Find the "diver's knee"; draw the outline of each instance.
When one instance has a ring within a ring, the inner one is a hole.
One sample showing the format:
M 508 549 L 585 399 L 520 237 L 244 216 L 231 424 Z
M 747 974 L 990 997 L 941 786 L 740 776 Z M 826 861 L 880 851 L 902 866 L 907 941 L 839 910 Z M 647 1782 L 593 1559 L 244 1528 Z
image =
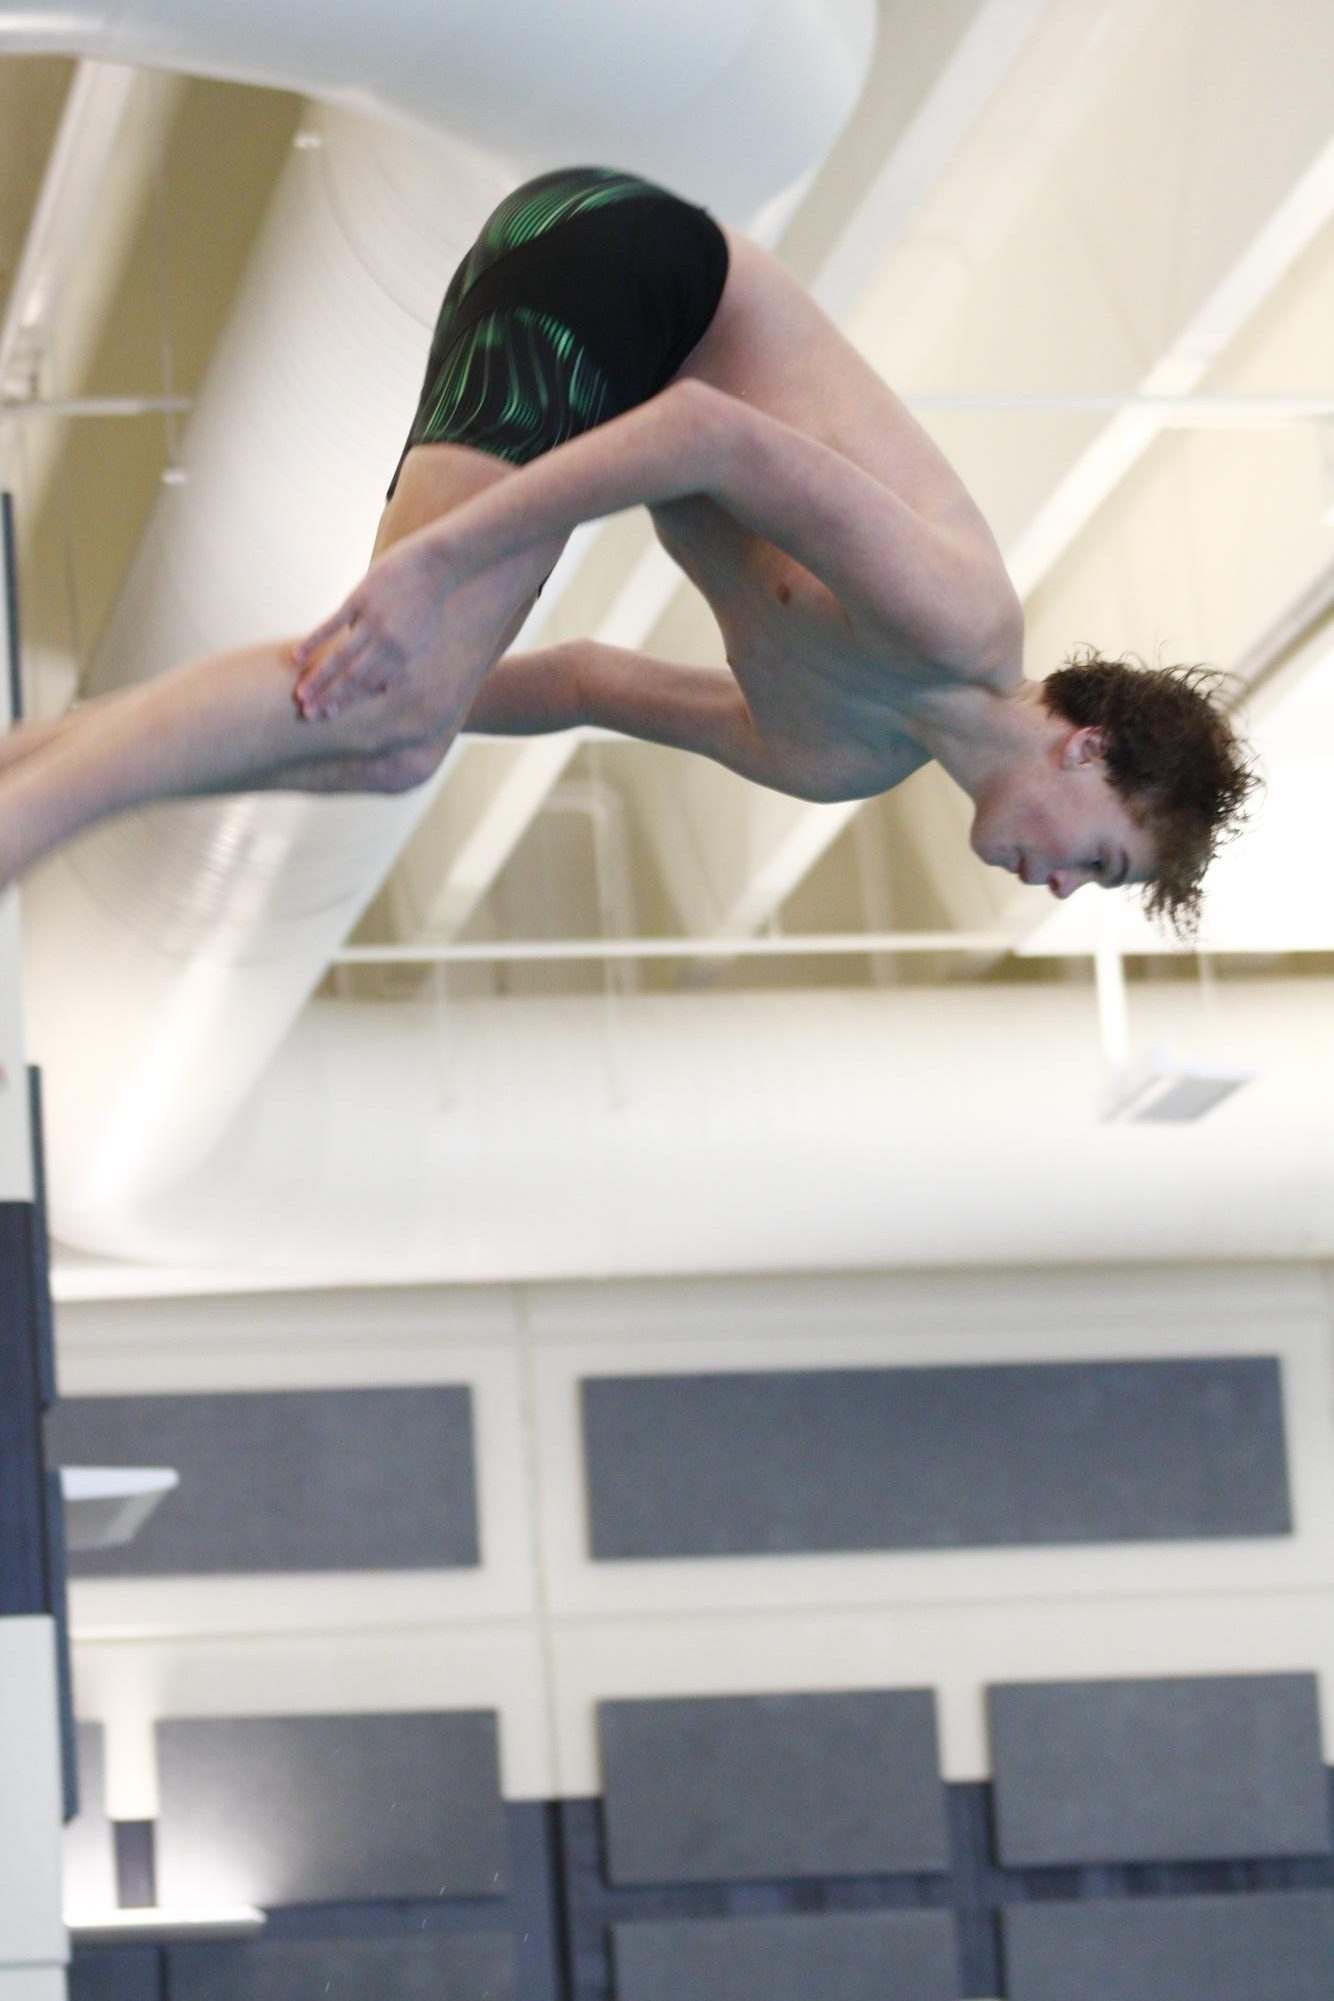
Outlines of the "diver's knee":
M 397 747 L 367 759 L 362 773 L 370 782 L 370 789 L 388 794 L 399 794 L 416 789 L 435 773 L 443 757 L 445 745 L 433 738 Z

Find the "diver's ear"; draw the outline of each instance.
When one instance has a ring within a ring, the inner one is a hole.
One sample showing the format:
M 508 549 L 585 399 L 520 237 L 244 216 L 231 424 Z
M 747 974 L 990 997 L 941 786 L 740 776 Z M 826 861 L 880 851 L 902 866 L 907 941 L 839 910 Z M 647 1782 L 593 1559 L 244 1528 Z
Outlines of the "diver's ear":
M 1076 769 L 1105 761 L 1108 745 L 1107 731 L 1099 726 L 1083 726 L 1073 729 L 1066 740 L 1061 757 L 1062 768 Z

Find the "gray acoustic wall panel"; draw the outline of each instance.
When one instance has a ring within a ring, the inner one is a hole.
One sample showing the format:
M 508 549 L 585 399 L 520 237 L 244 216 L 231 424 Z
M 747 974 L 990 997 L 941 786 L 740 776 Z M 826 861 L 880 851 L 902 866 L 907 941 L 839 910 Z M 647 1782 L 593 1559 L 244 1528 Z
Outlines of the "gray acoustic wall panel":
M 473 1566 L 479 1561 L 470 1390 L 460 1385 L 371 1389 L 86 1398 L 62 1402 L 49 1419 L 48 1449 L 52 1464 L 173 1466 L 181 1473 L 180 1489 L 165 1498 L 140 1534 L 124 1549 L 71 1554 L 71 1574 L 141 1576 Z
M 46 1492 L 42 1445 L 42 1395 L 38 1297 L 41 1284 L 32 1204 L 0 1201 L 0 1616 L 40 1615 L 52 1611 L 47 1559 Z
M 163 2001 L 162 1955 L 155 1946 L 145 1945 L 107 1948 L 75 1948 L 68 1973 L 68 2001 Z
M 172 1721 L 157 1725 L 161 1803 L 157 1843 L 160 1900 L 165 1904 L 248 1902 L 264 1907 L 299 1903 L 501 1895 L 507 1886 L 504 1819 L 499 1786 L 497 1722 L 494 1713 L 459 1712 L 435 1715 L 319 1716 Z
M 1328 1853 L 1331 1835 L 1315 1676 L 1295 1674 L 1000 1686 L 988 1690 L 999 1860 L 1008 1866 L 1272 1857 Z
M 1278 1361 L 1261 1357 L 1142 1362 L 812 1371 L 591 1379 L 582 1385 L 592 1551 L 607 1559 L 1277 1535 L 1291 1530 Z
M 516 1979 L 514 1945 L 510 1934 L 480 1932 L 410 1938 L 251 1941 L 229 1945 L 172 1948 L 167 1955 L 171 2001 L 520 2001 Z
M 1038 1903 L 1009 1906 L 1002 1916 L 1007 2001 L 1329 2001 L 1334 1992 L 1334 1894 L 1290 1892 L 1187 1898 L 1143 1897 L 1114 1902 Z
M 957 2001 L 960 1993 L 955 1925 L 950 1912 L 918 1910 L 909 1912 L 623 1923 L 613 1928 L 617 2001 Z
M 609 1873 L 614 1883 L 668 1883 L 944 1870 L 949 1865 L 945 1799 L 938 1761 L 934 1695 L 928 1691 L 609 1702 L 600 1708 Z

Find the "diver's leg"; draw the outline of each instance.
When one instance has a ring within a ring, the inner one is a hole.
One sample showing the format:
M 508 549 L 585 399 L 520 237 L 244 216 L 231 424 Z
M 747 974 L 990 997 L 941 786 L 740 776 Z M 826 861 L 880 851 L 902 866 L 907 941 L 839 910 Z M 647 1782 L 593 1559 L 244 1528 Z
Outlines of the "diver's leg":
M 93 700 L 68 716 L 44 744 L 0 771 L 0 883 L 15 879 L 42 855 L 87 825 L 116 812 L 158 800 L 246 789 L 278 766 L 302 761 L 315 743 L 324 753 L 354 754 L 365 749 L 366 724 L 353 712 L 326 725 L 320 736 L 297 715 L 290 692 L 296 675 L 284 645 L 270 644 L 197 661 L 152 681 Z
M 430 775 L 459 725 L 459 692 L 471 697 L 518 630 L 543 578 L 560 552 L 558 545 L 532 550 L 461 589 L 445 609 L 437 681 L 351 705 L 336 716 L 309 721 L 298 712 L 293 693 L 297 676 L 288 641 L 272 642 L 198 660 L 147 682 L 92 700 L 60 721 L 39 747 L 0 768 L 0 884 L 12 881 L 44 854 L 96 820 L 154 801 L 270 788 L 277 773 L 285 786 L 300 784 L 302 769 L 324 763 L 331 768 L 304 789 L 402 790 Z M 376 553 L 512 469 L 465 449 L 433 445 L 410 456 L 377 538 Z
M 75 717 L 72 710 L 56 718 L 39 722 L 20 722 L 12 724 L 0 734 L 0 774 L 36 751 L 48 748 L 67 732 Z

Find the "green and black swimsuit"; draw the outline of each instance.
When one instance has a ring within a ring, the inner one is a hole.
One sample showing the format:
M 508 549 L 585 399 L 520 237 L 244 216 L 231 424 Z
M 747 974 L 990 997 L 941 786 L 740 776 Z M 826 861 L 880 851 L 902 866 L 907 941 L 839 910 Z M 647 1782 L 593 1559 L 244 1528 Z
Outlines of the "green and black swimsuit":
M 728 266 L 727 240 L 708 213 L 641 179 L 600 167 L 551 172 L 520 187 L 496 208 L 451 280 L 435 330 L 423 391 L 403 454 L 420 442 L 457 442 L 520 465 L 644 401 L 666 386 L 708 327 L 721 297 Z

